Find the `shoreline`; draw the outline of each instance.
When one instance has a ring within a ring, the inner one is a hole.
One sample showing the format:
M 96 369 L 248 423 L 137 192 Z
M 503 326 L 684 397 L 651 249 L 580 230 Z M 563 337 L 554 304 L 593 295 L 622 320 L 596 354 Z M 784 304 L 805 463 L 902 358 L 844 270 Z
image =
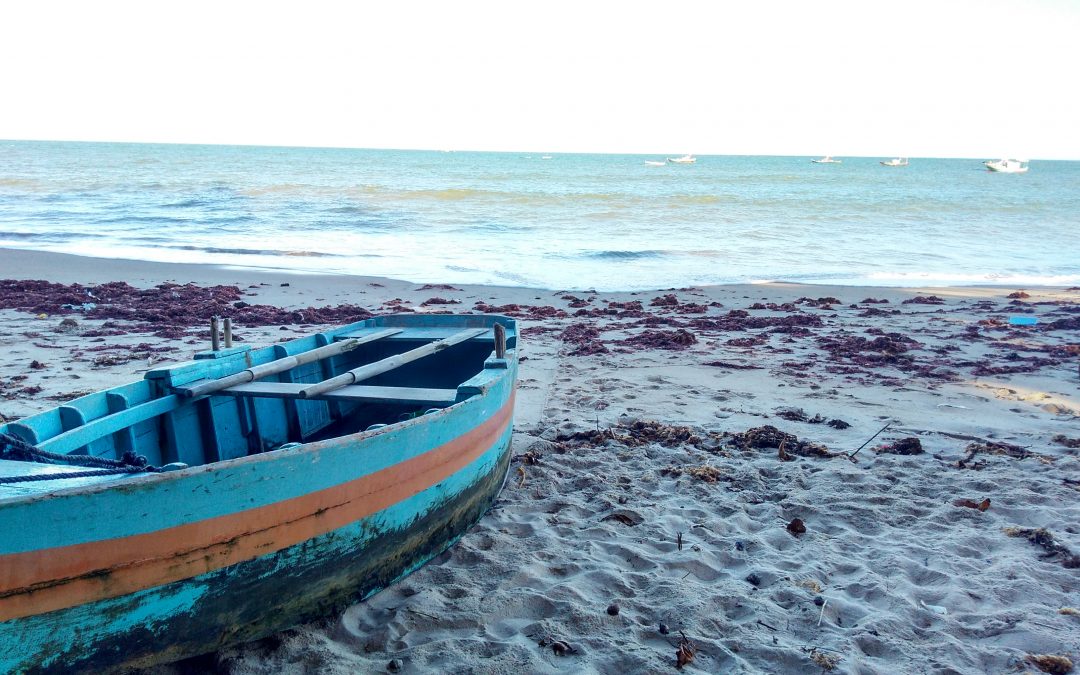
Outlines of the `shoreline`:
M 179 675 L 187 666 L 232 673 L 337 672 L 654 672 L 673 668 L 682 635 L 696 647 L 686 672 L 1003 672 L 1027 666 L 1032 655 L 1080 654 L 1079 576 L 1067 556 L 1039 548 L 1043 531 L 1073 555 L 1080 554 L 1080 391 L 1080 290 L 1007 286 L 896 288 L 771 283 L 603 293 L 410 282 L 372 277 L 328 276 L 122 260 L 0 249 L 0 278 L 95 285 L 122 280 L 146 291 L 74 304 L 53 286 L 5 285 L 0 312 L 0 414 L 11 419 L 56 406 L 78 395 L 139 378 L 149 366 L 188 358 L 208 341 L 199 310 L 225 306 L 254 317 L 234 327 L 241 344 L 264 345 L 319 330 L 307 308 L 330 311 L 353 305 L 370 312 L 492 311 L 519 318 L 522 338 L 511 474 L 494 507 L 458 544 L 403 580 L 341 614 L 181 665 L 158 667 L 156 675 Z M 846 457 L 888 422 L 888 427 L 851 462 Z M 1011 326 L 1010 316 L 1037 317 L 1035 327 Z M 154 289 L 159 283 L 198 283 L 197 287 Z M 915 439 L 921 452 L 900 455 Z
M 164 262 L 102 257 L 46 251 L 0 247 L 0 278 L 28 279 L 44 279 L 60 283 L 93 283 L 121 279 L 146 285 L 154 285 L 162 283 L 235 284 L 304 279 L 310 282 L 325 281 L 328 286 L 377 283 L 404 287 L 442 284 L 413 281 L 391 277 L 282 268 L 236 266 L 212 263 Z M 1036 289 L 1042 292 L 1066 291 L 1068 287 L 1061 285 L 1025 285 L 992 283 L 947 285 L 907 285 L 837 284 L 773 280 L 692 286 L 695 290 L 724 289 L 750 291 L 756 288 L 802 288 L 808 291 L 859 290 L 887 293 L 942 293 L 980 297 L 993 295 L 995 291 Z M 509 286 L 490 284 L 457 283 L 456 286 L 478 289 L 503 289 L 509 292 L 553 292 L 598 293 L 589 289 L 560 289 L 526 286 Z M 620 296 L 680 290 L 675 288 L 598 291 L 604 295 Z M 111 276 L 101 275 L 99 266 L 107 262 Z M 36 271 L 48 269 L 48 275 Z

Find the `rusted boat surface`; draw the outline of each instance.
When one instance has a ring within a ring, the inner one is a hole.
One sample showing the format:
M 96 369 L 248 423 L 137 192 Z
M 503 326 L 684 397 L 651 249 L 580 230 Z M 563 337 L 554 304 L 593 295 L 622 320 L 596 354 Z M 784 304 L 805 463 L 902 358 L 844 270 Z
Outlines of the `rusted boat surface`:
M 195 361 L 149 371 L 144 380 L 83 397 L 56 409 L 0 427 L 9 450 L 0 467 L 0 672 L 95 672 L 171 661 L 263 636 L 301 622 L 328 615 L 391 584 L 450 546 L 484 513 L 499 492 L 508 470 L 517 362 L 516 323 L 510 318 L 480 315 L 399 315 L 377 318 L 264 349 L 235 348 L 197 354 Z M 54 460 L 55 456 L 89 455 L 115 460 L 116 472 Z M 11 458 L 16 439 L 43 455 L 34 461 Z M 317 350 L 330 355 L 297 364 L 285 359 Z M 162 471 L 137 473 L 137 453 Z M 13 482 L 44 475 L 62 477 Z

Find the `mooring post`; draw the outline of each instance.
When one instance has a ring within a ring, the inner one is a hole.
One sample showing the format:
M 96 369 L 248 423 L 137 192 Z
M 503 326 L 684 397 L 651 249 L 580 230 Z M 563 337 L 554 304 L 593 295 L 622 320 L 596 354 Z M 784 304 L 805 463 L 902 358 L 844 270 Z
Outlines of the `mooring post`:
M 232 325 L 231 318 L 226 317 L 224 320 L 224 347 L 227 349 L 233 347 Z
M 219 317 L 215 316 L 211 319 L 210 327 L 211 331 L 211 349 L 216 352 L 220 350 L 219 320 Z
M 495 352 L 496 358 L 505 358 L 507 344 L 505 327 L 501 324 L 497 323 L 494 326 Z

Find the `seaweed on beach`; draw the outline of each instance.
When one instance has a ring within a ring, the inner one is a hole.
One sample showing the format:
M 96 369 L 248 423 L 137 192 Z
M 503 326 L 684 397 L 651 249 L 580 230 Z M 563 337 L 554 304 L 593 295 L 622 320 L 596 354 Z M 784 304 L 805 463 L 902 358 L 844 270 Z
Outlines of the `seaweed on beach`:
M 688 323 L 689 327 L 701 330 L 740 331 L 765 328 L 822 327 L 824 324 L 820 316 L 802 313 L 785 316 L 764 317 L 752 316 L 744 310 L 730 310 L 728 314 L 720 317 L 710 318 L 701 317 L 690 319 Z
M 911 349 L 923 347 L 921 343 L 909 337 L 896 333 L 887 333 L 871 339 L 862 336 L 846 335 L 820 337 L 818 345 L 836 359 L 866 367 L 894 366 L 902 369 L 913 367 L 913 358 L 906 353 Z
M 800 441 L 796 435 L 784 432 L 771 425 L 767 425 L 759 427 L 751 428 L 744 432 L 736 433 L 728 440 L 728 444 L 740 450 L 763 449 L 776 448 L 782 456 L 786 454 L 808 457 L 812 456 L 817 457 L 830 458 L 838 455 L 823 445 L 804 440 Z
M 1009 527 L 1004 530 L 1008 536 L 1025 538 L 1030 542 L 1044 549 L 1045 553 L 1041 557 L 1045 559 L 1057 559 L 1065 568 L 1072 569 L 1080 568 L 1080 556 L 1072 553 L 1070 549 L 1059 542 L 1050 531 L 1044 528 L 1031 528 Z
M 649 420 L 640 420 L 608 428 L 583 431 L 559 435 L 555 441 L 564 447 L 593 446 L 601 446 L 611 441 L 615 441 L 632 448 L 650 444 L 656 444 L 666 447 L 677 447 L 689 445 L 699 449 L 716 451 L 726 435 L 713 432 L 698 431 L 686 426 L 671 425 Z
M 698 342 L 694 334 L 682 328 L 673 331 L 653 330 L 646 330 L 639 334 L 618 342 L 618 344 L 643 349 L 683 350 Z
M 567 354 L 575 356 L 584 356 L 609 353 L 609 349 L 599 340 L 600 331 L 593 327 L 582 324 L 572 324 L 564 329 L 560 335 L 560 339 L 565 343 L 574 346 Z
M 566 318 L 570 316 L 563 310 L 550 306 L 541 306 L 521 305 L 514 303 L 498 306 L 488 304 L 482 301 L 477 301 L 474 306 L 475 310 L 482 313 L 499 314 L 516 318 L 521 318 L 533 320 L 556 319 Z
M 929 296 L 916 296 L 909 299 L 903 300 L 901 304 L 914 304 L 937 305 L 945 304 L 945 300 L 935 295 L 931 295 Z
M 39 280 L 9 280 L 0 280 L 0 309 L 12 309 L 39 314 L 82 314 L 90 319 L 116 319 L 141 324 L 140 330 L 161 331 L 171 328 L 202 325 L 215 316 L 228 316 L 238 325 L 255 326 L 306 323 L 326 324 L 354 322 L 374 316 L 366 309 L 352 304 L 295 310 L 288 310 L 269 305 L 254 305 L 241 300 L 246 295 L 238 287 L 226 285 L 206 286 L 166 283 L 147 289 L 136 288 L 124 282 L 110 282 L 96 285 L 62 284 Z

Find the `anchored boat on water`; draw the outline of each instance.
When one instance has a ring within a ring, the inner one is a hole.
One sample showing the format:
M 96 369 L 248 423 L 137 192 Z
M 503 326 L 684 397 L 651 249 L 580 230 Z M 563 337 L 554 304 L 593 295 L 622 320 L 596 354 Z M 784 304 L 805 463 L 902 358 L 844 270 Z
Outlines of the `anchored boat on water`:
M 984 162 L 984 166 L 991 172 L 1009 173 L 1026 173 L 1029 169 L 1026 159 L 1001 159 L 996 161 L 990 160 Z
M 86 672 L 172 661 L 259 637 L 330 613 L 379 591 L 449 547 L 487 510 L 501 488 L 508 470 L 517 360 L 515 321 L 490 315 L 397 315 L 376 318 L 263 349 L 240 347 L 198 353 L 194 361 L 149 371 L 143 380 L 84 396 L 60 407 L 0 427 L 0 672 Z

